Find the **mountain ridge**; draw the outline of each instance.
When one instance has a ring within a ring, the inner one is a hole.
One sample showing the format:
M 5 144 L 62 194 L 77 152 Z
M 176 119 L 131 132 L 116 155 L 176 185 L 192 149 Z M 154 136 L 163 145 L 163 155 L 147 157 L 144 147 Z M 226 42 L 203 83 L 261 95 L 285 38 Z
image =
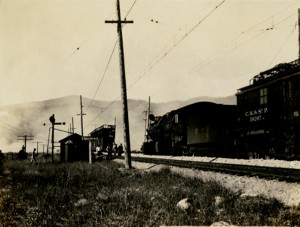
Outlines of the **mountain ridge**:
M 65 122 L 65 126 L 57 126 L 57 128 L 68 132 L 71 128 L 72 118 L 74 122 L 75 133 L 81 134 L 80 109 L 80 95 L 71 95 L 58 98 L 15 104 L 0 106 L 0 137 L 1 151 L 6 152 L 10 151 L 17 152 L 25 142 L 23 141 L 18 141 L 18 137 L 26 135 L 30 135 L 34 136 L 34 140 L 43 144 L 44 150 L 48 143 L 49 133 L 51 125 L 48 118 L 54 113 L 57 122 Z M 83 110 L 86 115 L 83 116 L 84 130 L 84 135 L 88 135 L 92 130 L 104 124 L 116 124 L 116 143 L 123 143 L 122 116 L 122 104 L 120 100 L 116 101 L 111 101 L 93 100 L 82 96 L 83 104 Z M 128 99 L 129 124 L 132 150 L 139 150 L 144 140 L 145 128 L 145 121 L 146 117 L 145 113 L 148 109 L 149 101 L 142 100 Z M 155 115 L 162 115 L 172 110 L 197 102 L 206 101 L 224 104 L 236 104 L 235 95 L 225 97 L 196 97 L 192 99 L 184 100 L 177 100 L 166 102 L 151 103 L 151 112 Z M 67 133 L 55 132 L 55 142 L 67 136 Z M 36 144 L 31 141 L 27 145 L 27 151 L 31 151 Z

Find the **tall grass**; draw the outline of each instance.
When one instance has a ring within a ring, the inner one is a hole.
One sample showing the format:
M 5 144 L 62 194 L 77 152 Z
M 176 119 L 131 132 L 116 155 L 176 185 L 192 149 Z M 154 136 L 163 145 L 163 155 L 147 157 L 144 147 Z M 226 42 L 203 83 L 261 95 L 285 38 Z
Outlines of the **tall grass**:
M 139 170 L 124 170 L 117 163 L 105 161 L 91 165 L 79 162 L 75 163 L 61 164 L 42 163 L 37 165 L 32 165 L 28 162 L 10 161 L 5 164 L 5 176 L 1 179 L 0 204 L 0 222 L 4 226 L 148 226 L 171 225 L 210 225 L 214 222 L 222 220 L 235 225 L 300 225 L 300 208 L 288 208 L 275 199 L 268 199 L 261 196 L 241 198 L 239 193 L 233 192 L 221 186 L 216 182 L 204 182 L 198 179 L 186 178 L 172 172 L 167 167 L 158 172 L 146 172 Z M 187 197 L 192 200 L 192 207 L 185 211 L 176 208 L 177 201 Z M 225 200 L 220 204 L 215 203 L 215 196 L 221 196 Z

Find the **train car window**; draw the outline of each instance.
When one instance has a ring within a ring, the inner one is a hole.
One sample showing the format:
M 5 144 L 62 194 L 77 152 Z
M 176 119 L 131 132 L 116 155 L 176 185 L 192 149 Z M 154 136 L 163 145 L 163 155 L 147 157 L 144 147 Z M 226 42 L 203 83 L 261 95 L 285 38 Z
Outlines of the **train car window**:
M 294 96 L 295 94 L 294 85 L 293 81 L 288 81 L 286 84 L 286 109 L 288 117 L 289 117 L 293 116 L 293 112 L 295 108 L 296 109 L 294 105 Z
M 267 100 L 268 95 L 268 91 L 267 88 L 263 88 L 261 89 L 260 90 L 260 104 L 267 104 L 268 98 Z
M 179 123 L 179 118 L 178 114 L 175 114 L 175 122 L 176 124 Z
M 287 85 L 288 85 L 287 88 L 287 97 L 288 99 L 292 99 L 292 81 L 289 81 Z

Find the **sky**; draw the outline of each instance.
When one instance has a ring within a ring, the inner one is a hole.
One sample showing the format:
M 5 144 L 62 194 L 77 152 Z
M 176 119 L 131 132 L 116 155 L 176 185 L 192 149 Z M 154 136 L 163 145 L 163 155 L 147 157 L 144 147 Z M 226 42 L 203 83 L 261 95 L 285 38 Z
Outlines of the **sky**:
M 147 100 L 150 95 L 153 102 L 163 102 L 175 100 L 183 100 L 200 96 L 223 97 L 234 95 L 238 89 L 248 85 L 251 78 L 259 73 L 280 63 L 293 61 L 298 58 L 298 36 L 299 32 L 297 24 L 300 0 L 143 0 L 120 0 L 122 17 L 135 23 L 123 25 L 125 64 L 128 98 Z M 112 101 L 120 98 L 120 79 L 118 39 L 116 25 L 105 23 L 105 20 L 116 20 L 116 4 L 114 0 L 0 0 L 0 84 L 0 106 L 35 101 L 39 101 L 71 95 L 81 95 L 88 98 Z

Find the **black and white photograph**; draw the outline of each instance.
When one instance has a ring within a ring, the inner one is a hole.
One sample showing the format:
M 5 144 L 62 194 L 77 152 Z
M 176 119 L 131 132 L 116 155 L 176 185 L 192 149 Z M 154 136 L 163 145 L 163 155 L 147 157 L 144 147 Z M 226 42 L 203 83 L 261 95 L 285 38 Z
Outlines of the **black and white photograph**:
M 300 226 L 300 0 L 0 0 L 0 226 L 122 226 L 126 227 L 157 226 Z

